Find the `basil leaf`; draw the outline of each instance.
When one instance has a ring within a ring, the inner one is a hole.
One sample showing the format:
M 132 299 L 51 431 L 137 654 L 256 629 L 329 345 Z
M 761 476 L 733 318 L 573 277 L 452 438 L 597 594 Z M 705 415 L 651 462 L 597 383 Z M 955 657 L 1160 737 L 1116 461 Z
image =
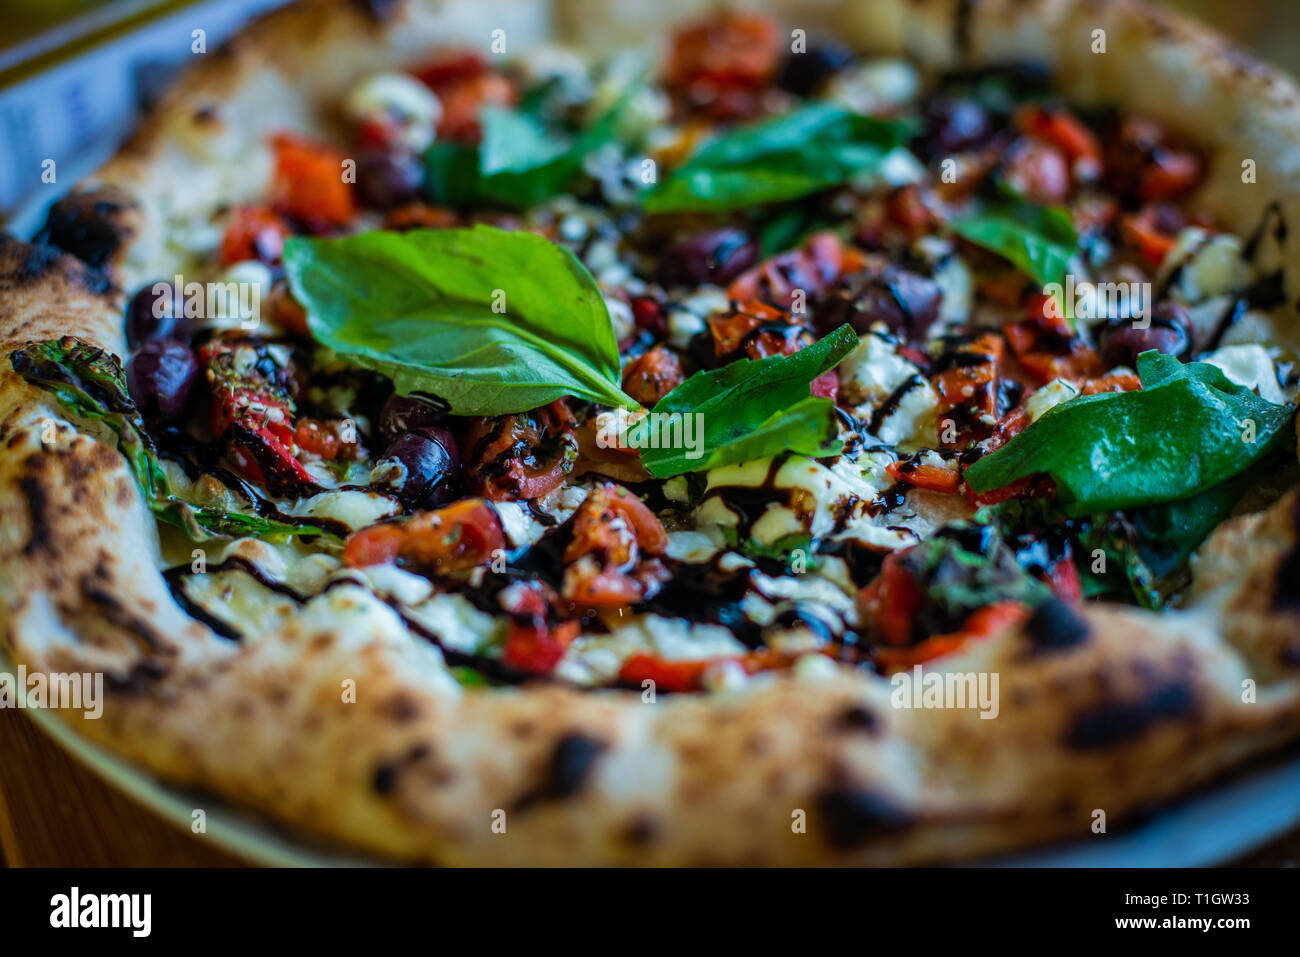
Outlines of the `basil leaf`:
M 646 212 L 720 211 L 795 199 L 839 185 L 862 173 L 878 168 L 886 154 L 909 140 L 913 126 L 901 121 L 888 121 L 858 115 L 837 104 L 828 101 L 811 104 L 793 112 L 727 133 L 705 144 L 644 198 Z
M 433 201 L 460 208 L 488 202 L 524 209 L 564 193 L 590 153 L 615 139 L 618 119 L 627 99 L 638 85 L 633 82 L 613 104 L 576 137 L 547 127 L 534 112 L 489 106 L 481 110 L 482 141 L 477 148 L 461 144 L 436 142 L 425 155 L 425 192 Z
M 904 554 L 900 560 L 924 595 L 918 622 L 926 635 L 957 630 L 971 613 L 996 602 L 1010 600 L 1036 606 L 1051 597 L 1050 589 L 1023 569 L 1013 553 L 998 537 L 986 543 L 983 551 L 972 551 L 950 537 L 939 535 L 926 540 Z
M 1295 411 L 1290 405 L 1274 405 L 1228 380 L 1216 367 L 1203 363 L 1181 364 L 1176 358 L 1149 351 L 1137 357 L 1142 391 L 1101 394 L 1074 399 L 1055 407 L 1005 445 L 976 462 L 963 473 L 967 484 L 978 493 L 1003 488 L 1028 475 L 1047 474 L 1055 481 L 1059 501 L 1069 516 L 1078 516 L 1183 499 L 1227 481 L 1266 455 L 1280 440 Z M 1252 428 L 1254 441 L 1246 441 Z
M 255 515 L 190 504 L 171 493 L 163 467 L 127 389 L 125 373 L 114 355 L 70 337 L 28 344 L 10 354 L 11 367 L 28 382 L 48 390 L 70 414 L 104 423 L 117 436 L 118 446 L 155 517 L 164 522 L 182 529 L 192 540 L 203 541 L 216 536 L 254 536 L 280 541 L 293 536 L 319 536 L 329 543 L 337 543 L 335 536 L 314 525 L 281 523 Z
M 702 415 L 704 455 L 690 459 L 685 448 L 641 448 L 642 465 L 658 478 L 763 458 L 788 450 L 811 456 L 833 455 L 841 449 L 831 401 L 808 395 L 811 381 L 836 365 L 858 345 L 857 337 L 847 323 L 816 343 L 792 355 L 738 360 L 716 370 L 698 372 L 656 403 L 651 415 L 696 414 Z
M 637 406 L 620 388 L 620 361 L 605 301 L 591 276 L 571 252 L 531 233 L 505 231 L 481 225 L 472 229 L 376 231 L 338 239 L 289 238 L 282 259 L 294 296 L 307 309 L 310 331 L 318 341 L 356 364 L 389 376 L 399 394 L 426 393 L 445 399 L 453 412 L 463 415 L 496 415 L 529 410 L 568 395 L 612 406 Z
M 1006 259 L 1041 285 L 1064 283 L 1071 259 L 1076 251 L 1078 239 L 1068 215 L 1065 211 L 1051 207 L 1041 207 L 1023 201 L 1004 203 L 954 220 L 950 227 L 957 235 Z

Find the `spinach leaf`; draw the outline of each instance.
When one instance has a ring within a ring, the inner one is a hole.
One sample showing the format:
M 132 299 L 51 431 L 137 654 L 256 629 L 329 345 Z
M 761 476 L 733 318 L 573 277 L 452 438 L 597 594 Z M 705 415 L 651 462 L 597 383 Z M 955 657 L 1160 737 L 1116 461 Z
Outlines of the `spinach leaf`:
M 389 376 L 399 394 L 426 393 L 445 399 L 454 413 L 465 415 L 496 415 L 529 410 L 568 395 L 612 406 L 637 405 L 620 390 L 620 365 L 615 337 L 603 296 L 588 272 L 571 252 L 529 232 L 509 232 L 481 225 L 472 229 L 376 231 L 338 239 L 289 238 L 282 259 L 294 296 L 307 309 L 309 326 L 316 340 L 357 364 Z
M 1059 501 L 1067 514 L 1077 516 L 1185 499 L 1225 482 L 1265 456 L 1281 439 L 1295 412 L 1291 406 L 1270 404 L 1246 388 L 1230 382 L 1216 367 L 1203 363 L 1181 364 L 1176 358 L 1151 351 L 1138 356 L 1137 367 L 1144 388 L 1140 391 L 1102 394 L 1075 399 L 1055 407 L 1005 445 L 986 456 L 964 471 L 965 482 L 978 493 L 1003 488 L 1028 475 L 1047 474 L 1055 481 Z
M 887 153 L 908 141 L 913 131 L 912 124 L 860 116 L 835 103 L 825 101 L 725 134 L 705 144 L 645 197 L 644 204 L 647 213 L 728 210 L 799 198 L 842 184 L 857 175 L 877 169 Z
M 788 450 L 811 456 L 835 455 L 841 448 L 831 401 L 808 395 L 811 381 L 837 364 L 857 346 L 858 338 L 847 324 L 810 346 L 790 356 L 770 356 L 759 360 L 741 359 L 715 370 L 698 372 L 656 403 L 651 415 L 696 414 L 703 416 L 703 456 L 690 459 L 685 448 L 641 448 L 642 465 L 654 476 L 663 477 L 763 458 Z
M 256 515 L 191 504 L 171 493 L 163 467 L 127 389 L 124 371 L 115 356 L 72 337 L 29 344 L 9 355 L 13 370 L 30 383 L 48 390 L 71 415 L 101 422 L 116 434 L 119 447 L 153 514 L 163 522 L 181 528 L 192 540 L 203 541 L 216 536 L 255 536 L 279 541 L 292 536 L 319 536 L 332 545 L 338 539 L 315 525 L 281 523 Z
M 1064 283 L 1070 260 L 1076 252 L 1078 238 L 1067 212 L 1053 207 L 1041 207 L 1023 201 L 1007 200 L 954 220 L 950 226 L 957 235 L 1006 259 L 1041 285 Z

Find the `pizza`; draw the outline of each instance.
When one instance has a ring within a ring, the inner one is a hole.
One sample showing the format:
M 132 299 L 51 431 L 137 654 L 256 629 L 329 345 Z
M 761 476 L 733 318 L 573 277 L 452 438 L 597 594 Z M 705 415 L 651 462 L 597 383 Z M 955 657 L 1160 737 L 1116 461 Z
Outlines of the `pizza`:
M 1300 737 L 1300 518 L 1294 412 L 1300 385 L 1300 264 L 1289 229 L 1300 195 L 1300 91 L 1194 23 L 1130 2 L 789 2 L 730 8 L 695 2 L 303 2 L 266 16 L 185 73 L 111 162 L 54 204 L 36 241 L 0 240 L 2 600 L 7 653 L 31 673 L 104 675 L 102 716 L 63 715 L 82 733 L 166 781 L 267 816 L 297 834 L 399 861 L 444 864 L 908 864 L 955 860 L 1061 839 L 1101 840 L 1141 811 L 1184 795 Z

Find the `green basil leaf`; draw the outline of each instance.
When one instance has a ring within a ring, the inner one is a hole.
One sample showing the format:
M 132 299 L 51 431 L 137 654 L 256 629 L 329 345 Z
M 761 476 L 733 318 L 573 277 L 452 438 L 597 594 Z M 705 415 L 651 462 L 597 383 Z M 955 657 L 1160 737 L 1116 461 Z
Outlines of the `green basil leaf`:
M 1036 206 L 1026 202 L 1008 201 L 954 220 L 950 226 L 957 235 L 1006 259 L 1041 285 L 1064 282 L 1077 246 L 1077 235 L 1066 212 L 1057 208 Z
M 70 337 L 31 343 L 9 355 L 13 369 L 28 382 L 48 390 L 69 414 L 103 423 L 117 436 L 118 446 L 155 517 L 184 531 L 192 540 L 203 541 L 216 536 L 254 536 L 281 541 L 292 536 L 320 536 L 327 544 L 337 544 L 336 537 L 315 525 L 282 523 L 256 515 L 191 504 L 171 493 L 164 470 L 127 389 L 125 374 L 117 358 L 107 352 Z
M 614 103 L 577 136 L 547 128 L 535 112 L 488 106 L 481 111 L 482 141 L 477 148 L 460 144 L 436 142 L 425 155 L 425 192 L 433 201 L 460 208 L 486 202 L 524 209 L 564 193 L 580 170 L 587 155 L 616 138 L 618 119 L 627 99 L 639 85 L 633 82 Z
M 567 395 L 611 406 L 637 406 L 620 388 L 620 364 L 615 336 L 603 296 L 588 272 L 571 252 L 537 235 L 479 226 L 472 229 L 377 231 L 336 239 L 289 238 L 282 259 L 294 295 L 307 311 L 310 330 L 318 341 L 354 363 L 389 376 L 399 394 L 424 393 L 446 400 L 455 414 L 494 415 L 530 410 Z
M 840 449 L 831 401 L 808 395 L 811 381 L 835 366 L 857 346 L 858 338 L 847 324 L 810 346 L 790 356 L 772 356 L 757 360 L 740 359 L 716 370 L 698 372 L 656 403 L 651 415 L 696 414 L 703 416 L 703 455 L 691 459 L 684 448 L 641 448 L 642 465 L 654 476 L 663 477 L 763 458 L 788 450 L 811 456 L 835 455 Z
M 985 456 L 963 472 L 967 484 L 978 493 L 1003 488 L 1028 475 L 1047 474 L 1055 481 L 1059 501 L 1069 515 L 1079 516 L 1188 498 L 1232 478 L 1266 455 L 1280 441 L 1295 412 L 1290 405 L 1276 405 L 1229 381 L 1216 367 L 1203 363 L 1181 364 L 1176 358 L 1151 351 L 1138 356 L 1137 367 L 1144 388 L 1140 391 L 1101 394 L 1074 399 L 1057 406 L 1002 447 Z
M 701 147 L 644 198 L 646 212 L 722 211 L 800 198 L 846 182 L 858 174 L 877 169 L 887 153 L 908 141 L 914 128 L 908 123 L 860 116 L 835 103 L 825 101 L 809 105 L 788 114 L 725 133 Z
M 425 175 L 424 192 L 432 202 L 453 208 L 462 209 L 483 201 L 478 168 L 478 153 L 475 148 L 452 142 L 438 141 L 424 155 Z

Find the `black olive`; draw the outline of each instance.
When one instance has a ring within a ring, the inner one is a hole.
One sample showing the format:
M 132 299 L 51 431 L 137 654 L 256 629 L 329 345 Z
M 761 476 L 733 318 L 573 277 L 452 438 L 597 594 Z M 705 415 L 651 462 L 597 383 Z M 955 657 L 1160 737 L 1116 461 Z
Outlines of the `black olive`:
M 134 349 L 151 340 L 188 338 L 189 325 L 184 319 L 183 295 L 171 283 L 149 283 L 135 295 L 128 305 L 125 322 L 125 334 L 128 347 Z
M 377 423 L 378 432 L 384 440 L 391 443 L 407 433 L 422 430 L 427 431 L 445 425 L 448 419 L 446 412 L 427 402 L 413 396 L 401 396 L 393 393 L 385 402 L 380 412 Z
M 924 118 L 923 151 L 928 158 L 942 158 L 983 145 L 993 134 L 994 128 L 988 112 L 979 102 L 970 98 L 941 95 L 930 98 L 923 111 Z
M 831 76 L 852 62 L 853 54 L 848 49 L 837 44 L 828 43 L 813 45 L 803 52 L 792 52 L 786 56 L 778 81 L 780 87 L 802 97 L 807 97 L 818 91 Z
M 450 432 L 442 427 L 407 433 L 390 444 L 372 472 L 372 483 L 397 497 L 405 506 L 421 509 L 436 508 L 449 502 L 456 496 L 460 462 L 458 445 Z
M 847 322 L 860 334 L 865 334 L 874 322 L 884 322 L 891 333 L 915 342 L 922 342 L 938 317 L 942 299 L 942 291 L 934 280 L 906 270 L 891 267 L 881 273 L 860 273 L 847 277 L 836 285 L 815 307 L 814 312 L 818 326 L 827 333 Z
M 183 413 L 197 376 L 198 362 L 193 352 L 186 344 L 173 340 L 152 340 L 144 344 L 129 360 L 126 372 L 129 393 L 149 424 L 160 425 L 177 421 Z
M 361 153 L 357 161 L 357 188 L 362 201 L 369 207 L 379 210 L 388 210 L 412 201 L 418 198 L 425 174 L 424 165 L 418 156 L 407 151 L 381 151 L 375 150 Z
M 759 253 L 757 244 L 744 231 L 734 228 L 724 228 L 697 234 L 676 243 L 666 250 L 660 264 L 660 278 L 665 286 L 694 286 L 702 284 L 726 285 L 757 261 Z
M 1114 320 L 1103 329 L 1098 337 L 1102 358 L 1109 368 L 1120 366 L 1135 367 L 1138 354 L 1151 350 L 1174 356 L 1186 362 L 1193 348 L 1189 317 L 1185 308 L 1169 300 L 1158 305 L 1153 312 L 1149 326 L 1144 329 L 1134 327 L 1134 319 L 1124 318 Z

